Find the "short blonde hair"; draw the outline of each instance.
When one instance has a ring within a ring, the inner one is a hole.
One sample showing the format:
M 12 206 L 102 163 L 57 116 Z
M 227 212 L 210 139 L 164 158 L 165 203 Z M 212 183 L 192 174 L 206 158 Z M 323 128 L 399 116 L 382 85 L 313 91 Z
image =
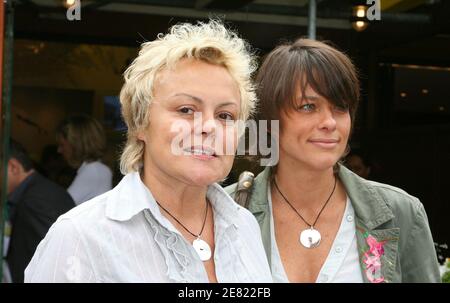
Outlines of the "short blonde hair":
M 172 26 L 168 34 L 159 34 L 156 40 L 142 44 L 138 56 L 127 69 L 124 74 L 125 82 L 120 93 L 120 100 L 122 107 L 122 115 L 128 128 L 127 141 L 121 156 L 120 169 L 123 174 L 139 170 L 142 165 L 144 143 L 137 138 L 137 133 L 148 126 L 149 121 L 148 110 L 153 98 L 153 87 L 157 73 L 166 68 L 173 68 L 181 59 L 192 58 L 213 64 L 224 66 L 238 85 L 241 97 L 239 118 L 245 121 L 254 111 L 256 104 L 255 89 L 251 77 L 257 66 L 255 58 L 252 53 L 248 44 L 235 33 L 226 28 L 219 20 L 211 20 L 207 23 L 200 22 L 196 24 L 184 23 Z

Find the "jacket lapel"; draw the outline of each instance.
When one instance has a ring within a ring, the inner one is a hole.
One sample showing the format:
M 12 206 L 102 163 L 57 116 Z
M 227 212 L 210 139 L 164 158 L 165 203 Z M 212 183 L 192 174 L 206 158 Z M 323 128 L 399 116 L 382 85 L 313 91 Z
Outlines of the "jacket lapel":
M 365 231 L 366 233 L 366 229 L 360 226 L 358 220 L 356 222 L 356 235 L 358 251 L 360 268 L 361 268 L 362 276 L 364 283 L 370 283 L 370 282 L 367 277 L 365 272 L 366 268 L 366 266 L 363 260 L 364 260 L 365 254 L 368 248 L 368 246 L 366 242 L 366 238 L 364 236 Z
M 400 228 L 394 228 L 382 229 L 382 225 L 392 220 L 394 216 L 392 212 L 380 195 L 376 191 L 369 182 L 355 175 L 343 166 L 340 166 L 339 172 L 339 176 L 345 187 L 349 197 L 355 210 L 356 222 L 356 232 L 358 251 L 360 259 L 360 264 L 363 275 L 363 280 L 368 283 L 373 282 L 367 277 L 370 276 L 369 267 L 365 262 L 368 256 L 372 256 L 368 242 L 369 236 L 373 237 L 378 243 L 381 243 L 384 251 L 379 260 L 381 264 L 380 272 L 383 282 L 396 282 L 396 277 L 394 277 L 396 265 Z

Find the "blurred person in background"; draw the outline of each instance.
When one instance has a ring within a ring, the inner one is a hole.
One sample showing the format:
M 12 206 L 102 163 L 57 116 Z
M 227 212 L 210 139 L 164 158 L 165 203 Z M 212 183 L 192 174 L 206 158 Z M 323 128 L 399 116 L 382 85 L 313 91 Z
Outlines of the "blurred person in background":
M 63 156 L 69 165 L 78 171 L 73 181 L 68 188 L 68 191 L 77 205 L 104 193 L 112 188 L 112 171 L 108 166 L 101 162 L 106 150 L 106 138 L 103 127 L 96 119 L 86 115 L 73 115 L 64 120 L 60 125 L 57 132 L 58 144 L 58 150 Z
M 361 152 L 357 151 L 352 151 L 347 155 L 344 163 L 346 167 L 347 167 L 352 171 L 361 177 L 368 180 L 371 172 L 371 166 L 368 157 Z
M 54 144 L 46 145 L 43 149 L 40 160 L 38 170 L 44 176 L 65 188 L 68 188 L 73 181 L 76 175 L 77 171 L 73 168 L 68 165 L 62 154 L 58 152 L 58 145 Z
M 71 197 L 64 188 L 49 180 L 34 170 L 33 164 L 27 152 L 18 142 L 11 140 L 9 157 L 7 171 L 8 175 L 7 180 L 7 201 L 8 224 L 12 227 L 7 252 L 7 263 L 11 274 L 12 282 L 24 282 L 24 271 L 32 257 L 39 243 L 44 237 L 51 226 L 59 216 L 65 213 L 75 206 Z

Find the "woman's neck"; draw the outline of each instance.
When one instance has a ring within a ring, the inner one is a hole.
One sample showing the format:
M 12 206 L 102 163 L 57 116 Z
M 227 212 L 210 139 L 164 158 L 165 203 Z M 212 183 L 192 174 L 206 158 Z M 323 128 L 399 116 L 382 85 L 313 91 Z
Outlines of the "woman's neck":
M 294 166 L 286 162 L 280 161 L 275 174 L 275 180 L 277 183 L 284 196 L 288 198 L 290 203 L 295 207 L 301 209 L 311 209 L 313 210 L 321 207 L 328 197 L 333 189 L 335 178 L 333 170 L 333 167 L 321 170 L 318 170 L 298 163 Z M 271 193 L 274 193 L 273 188 Z
M 158 202 L 161 205 L 174 216 L 179 219 L 191 220 L 191 219 L 195 220 L 204 215 L 206 203 L 206 195 L 207 187 L 201 187 L 189 185 L 182 182 L 157 170 L 153 166 L 152 168 L 146 167 L 141 175 L 142 181 L 149 189 L 154 197 Z

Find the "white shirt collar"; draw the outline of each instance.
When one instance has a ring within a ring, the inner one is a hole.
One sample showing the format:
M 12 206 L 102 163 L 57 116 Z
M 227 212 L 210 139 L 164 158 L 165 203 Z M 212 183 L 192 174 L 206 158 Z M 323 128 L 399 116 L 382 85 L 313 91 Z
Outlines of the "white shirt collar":
M 141 212 L 148 209 L 158 222 L 170 230 L 178 233 L 166 218 L 162 215 L 154 197 L 148 188 L 142 181 L 138 172 L 126 174 L 121 181 L 112 191 L 107 203 L 106 216 L 110 219 L 117 221 L 128 221 Z M 220 216 L 224 221 L 230 225 L 232 224 L 238 227 L 237 220 L 238 217 L 237 212 L 240 207 L 234 201 L 224 190 L 219 184 L 215 183 L 207 187 L 207 197 L 215 210 L 215 214 Z

